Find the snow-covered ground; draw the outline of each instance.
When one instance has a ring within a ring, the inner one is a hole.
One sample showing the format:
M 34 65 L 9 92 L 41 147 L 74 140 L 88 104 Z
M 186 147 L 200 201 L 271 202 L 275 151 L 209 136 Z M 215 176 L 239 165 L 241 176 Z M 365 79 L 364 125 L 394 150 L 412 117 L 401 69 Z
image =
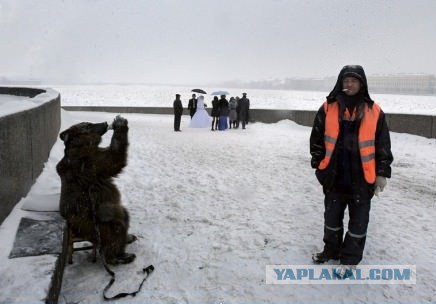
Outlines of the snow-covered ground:
M 161 303 L 282 303 L 286 302 L 305 303 L 433 303 L 436 292 L 435 270 L 436 234 L 436 162 L 434 158 L 436 140 L 405 134 L 391 133 L 394 160 L 392 177 L 380 198 L 373 198 L 367 241 L 362 264 L 373 265 L 417 265 L 417 280 L 415 285 L 265 285 L 265 266 L 272 264 L 311 264 L 311 253 L 322 248 L 323 222 L 323 194 L 310 166 L 309 143 L 310 128 L 287 121 L 270 124 L 257 123 L 249 124 L 246 130 L 229 130 L 222 132 L 188 128 L 189 116 L 182 117 L 182 132 L 173 132 L 173 117 L 165 115 L 122 114 L 129 120 L 130 145 L 128 165 L 116 181 L 131 216 L 131 232 L 139 237 L 138 241 L 128 246 L 128 251 L 136 253 L 138 259 L 132 264 L 113 267 L 118 278 L 110 293 L 134 291 L 142 278 L 141 269 L 152 263 L 156 269 L 135 298 L 122 299 L 116 302 Z M 7 300 L 15 280 L 28 281 L 29 293 L 21 296 L 17 301 L 31 302 L 41 299 L 37 289 L 40 264 L 49 263 L 50 256 L 42 262 L 36 263 L 34 258 L 8 259 L 18 219 L 26 213 L 20 207 L 34 200 L 39 202 L 45 192 L 49 198 L 60 191 L 60 182 L 54 167 L 63 155 L 63 144 L 57 141 L 43 172 L 25 200 L 21 201 L 0 228 L 0 273 L 8 273 L 10 281 L 0 286 L 0 302 Z M 60 303 L 94 303 L 102 301 L 102 291 L 110 278 L 100 263 L 93 264 L 90 260 L 89 252 L 77 252 L 74 265 L 66 265 Z M 81 121 L 111 121 L 115 115 L 110 113 L 70 112 L 62 111 L 62 129 Z M 18 273 L 34 273 L 33 277 L 13 275 L 14 270 Z M 102 145 L 108 145 L 111 133 L 108 132 Z M 428 108 L 433 107 L 434 97 L 429 97 Z M 421 100 L 416 96 L 410 96 L 410 100 Z M 57 201 L 52 199 L 52 207 L 56 207 Z M 316 108 L 323 102 L 320 97 Z M 397 110 L 404 110 L 400 103 Z

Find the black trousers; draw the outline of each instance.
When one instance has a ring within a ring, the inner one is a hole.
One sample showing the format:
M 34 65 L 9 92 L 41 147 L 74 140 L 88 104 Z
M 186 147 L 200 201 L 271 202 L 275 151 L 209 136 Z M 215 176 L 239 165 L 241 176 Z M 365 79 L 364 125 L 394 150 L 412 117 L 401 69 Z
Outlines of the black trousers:
M 182 115 L 175 114 L 174 119 L 174 129 L 175 131 L 179 131 L 180 130 L 181 116 Z
M 327 193 L 325 197 L 324 228 L 324 236 L 323 240 L 325 244 L 325 250 L 332 254 L 340 253 L 340 263 L 346 265 L 357 265 L 362 259 L 366 238 L 366 234 L 369 220 L 370 204 L 370 199 L 358 200 L 349 195 L 338 193 Z M 348 205 L 349 216 L 348 229 L 344 239 L 343 237 L 344 231 L 343 224 L 344 212 Z

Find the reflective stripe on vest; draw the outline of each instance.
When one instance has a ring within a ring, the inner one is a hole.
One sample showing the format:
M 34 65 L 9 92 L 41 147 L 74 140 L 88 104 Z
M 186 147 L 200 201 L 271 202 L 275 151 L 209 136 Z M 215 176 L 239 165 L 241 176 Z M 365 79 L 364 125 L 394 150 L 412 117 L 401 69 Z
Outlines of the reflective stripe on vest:
M 358 137 L 359 149 L 365 180 L 371 184 L 375 183 L 376 176 L 375 163 L 375 136 L 377 123 L 380 113 L 380 107 L 374 103 L 371 110 L 365 102 L 363 110 L 364 114 L 360 125 Z M 335 147 L 339 133 L 339 103 L 336 101 L 332 103 L 324 102 L 324 110 L 326 114 L 325 123 L 325 130 L 324 139 L 326 152 L 324 158 L 320 163 L 318 167 L 321 170 L 327 168 Z M 346 110 L 343 119 L 348 120 L 354 120 L 354 115 L 350 116 Z

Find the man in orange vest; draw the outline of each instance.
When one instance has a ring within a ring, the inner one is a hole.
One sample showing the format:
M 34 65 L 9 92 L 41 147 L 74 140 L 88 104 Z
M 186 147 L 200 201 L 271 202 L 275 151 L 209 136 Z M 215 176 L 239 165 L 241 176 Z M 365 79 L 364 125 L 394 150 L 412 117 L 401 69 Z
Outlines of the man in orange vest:
M 315 117 L 310 139 L 311 167 L 316 169 L 315 174 L 323 189 L 325 195 L 324 230 L 324 251 L 314 254 L 312 258 L 315 263 L 322 263 L 339 258 L 341 266 L 335 271 L 339 278 L 344 278 L 351 275 L 353 269 L 362 259 L 368 225 L 371 200 L 373 195 L 383 191 L 386 184 L 386 179 L 391 177 L 391 164 L 393 160 L 389 131 L 383 111 L 370 97 L 365 73 L 362 67 L 357 65 L 346 65 L 340 72 L 335 87 L 327 97 L 326 101 L 320 108 Z M 344 231 L 343 224 L 344 212 L 348 205 L 349 213 L 348 231 L 343 238 Z

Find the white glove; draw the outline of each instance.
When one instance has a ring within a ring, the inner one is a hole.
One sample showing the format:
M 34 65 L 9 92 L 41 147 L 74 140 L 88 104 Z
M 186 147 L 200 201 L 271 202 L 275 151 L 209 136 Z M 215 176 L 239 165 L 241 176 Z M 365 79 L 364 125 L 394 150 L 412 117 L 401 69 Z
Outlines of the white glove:
M 386 177 L 381 176 L 377 176 L 376 178 L 375 185 L 375 190 L 374 194 L 378 197 L 380 192 L 383 192 L 385 185 L 386 187 L 387 182 Z

